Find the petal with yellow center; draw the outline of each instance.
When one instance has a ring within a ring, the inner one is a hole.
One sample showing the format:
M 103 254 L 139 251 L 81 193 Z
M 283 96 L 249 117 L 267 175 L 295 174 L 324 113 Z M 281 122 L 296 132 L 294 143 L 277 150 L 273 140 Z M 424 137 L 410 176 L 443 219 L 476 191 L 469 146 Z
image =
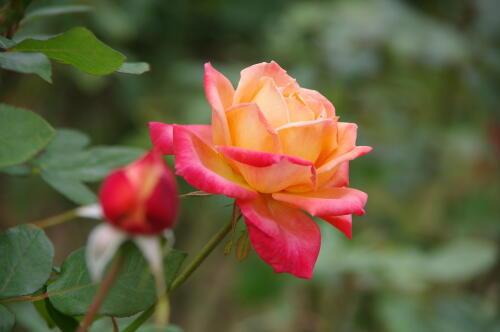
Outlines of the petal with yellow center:
M 315 119 L 315 115 L 311 110 L 300 97 L 296 94 L 285 98 L 290 116 L 290 122 L 307 121 L 311 121 Z
M 231 164 L 235 165 L 239 170 L 248 184 L 257 191 L 264 193 L 271 193 L 283 190 L 291 186 L 300 185 L 307 185 L 313 188 L 315 181 L 315 170 L 312 163 L 295 157 L 258 151 L 234 147 L 222 146 L 218 146 L 217 148 Z
M 301 88 L 299 93 L 302 99 L 314 113 L 316 118 L 333 118 L 335 115 L 335 109 L 332 103 L 325 97 L 322 94 L 315 90 Z
M 279 136 L 284 154 L 307 160 L 314 163 L 322 151 L 324 144 L 323 140 L 332 138 L 331 132 L 335 130 L 335 125 L 333 120 L 329 119 L 324 119 L 320 120 L 308 121 L 290 123 L 276 129 Z
M 269 63 L 261 63 L 253 65 L 241 71 L 241 77 L 235 93 L 234 104 L 249 102 L 251 102 L 258 91 L 258 84 L 262 77 L 268 77 L 273 80 L 280 91 L 286 96 L 298 90 L 299 86 L 293 78 L 288 75 L 286 71 L 279 66 L 276 62 L 273 61 Z
M 342 188 L 330 188 L 307 193 L 292 193 L 282 192 L 272 194 L 272 197 L 277 200 L 288 204 L 296 208 L 302 209 L 314 216 L 335 216 L 351 214 L 361 215 L 365 213 L 364 209 L 367 199 L 367 194 L 361 191 L 351 188 L 344 187 Z
M 241 175 L 235 173 L 222 157 L 207 140 L 207 137 L 210 133 L 210 126 L 202 127 L 196 129 L 184 126 L 174 125 L 173 130 L 173 137 L 176 173 L 184 178 L 188 183 L 197 188 L 204 191 L 215 194 L 223 194 L 231 197 L 243 199 L 251 199 L 256 197 L 257 193 L 248 187 Z
M 275 153 L 279 153 L 281 149 L 280 148 L 279 138 L 276 132 L 267 121 L 257 105 L 253 103 L 238 104 L 229 109 L 226 113 L 233 145 L 238 147 L 261 151 Z
M 272 78 L 264 77 L 259 81 L 260 89 L 252 100 L 251 102 L 256 103 L 263 114 L 272 127 L 275 128 L 283 125 L 289 122 L 290 119 L 285 101 Z

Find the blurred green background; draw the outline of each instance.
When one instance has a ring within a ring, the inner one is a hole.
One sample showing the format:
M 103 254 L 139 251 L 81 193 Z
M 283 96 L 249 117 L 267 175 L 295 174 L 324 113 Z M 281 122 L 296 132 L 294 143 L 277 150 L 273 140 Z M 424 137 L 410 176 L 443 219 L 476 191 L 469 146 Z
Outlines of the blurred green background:
M 275 273 L 253 253 L 243 262 L 222 255 L 222 245 L 172 299 L 172 322 L 190 332 L 207 331 L 230 332 L 333 331 L 441 332 L 500 331 L 500 3 L 496 0 L 391 0 L 297 1 L 275 0 L 140 0 L 74 2 L 94 6 L 91 12 L 36 21 L 21 28 L 17 37 L 59 33 L 77 25 L 87 26 L 105 43 L 122 52 L 132 61 L 148 61 L 153 71 L 137 77 L 117 74 L 105 77 L 92 77 L 67 66 L 55 65 L 53 86 L 36 77 L 2 71 L 0 78 L 0 101 L 34 110 L 56 127 L 70 127 L 89 133 L 94 144 L 118 144 L 150 148 L 146 122 L 209 123 L 210 111 L 203 89 L 203 64 L 209 61 L 236 84 L 241 69 L 254 63 L 275 60 L 305 87 L 318 90 L 334 103 L 341 120 L 359 124 L 358 144 L 374 146 L 373 152 L 351 163 L 351 186 L 369 193 L 366 216 L 354 217 L 354 240 L 348 240 L 326 223 L 319 221 L 323 233 L 322 248 L 313 279 L 309 281 Z M 0 174 L 0 221 L 2 228 L 42 218 L 75 207 L 37 177 L 19 178 Z M 176 230 L 177 248 L 193 253 L 230 217 L 230 200 L 222 197 L 186 198 Z M 78 220 L 46 230 L 56 246 L 56 264 L 60 264 L 67 254 L 83 245 L 94 221 Z M 68 1 L 37 1 L 32 8 Z M 193 190 L 182 181 L 181 192 Z

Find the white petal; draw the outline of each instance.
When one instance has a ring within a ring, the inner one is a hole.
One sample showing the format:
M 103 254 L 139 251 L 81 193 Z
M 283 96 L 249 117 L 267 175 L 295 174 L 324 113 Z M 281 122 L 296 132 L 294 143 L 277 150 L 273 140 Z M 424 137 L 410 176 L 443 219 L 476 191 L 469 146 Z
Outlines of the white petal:
M 95 227 L 90 234 L 87 245 L 86 252 L 87 265 L 91 276 L 93 280 L 98 280 L 101 278 L 105 268 L 120 246 L 127 238 L 127 234 L 117 229 L 106 223 L 102 223 Z
M 175 243 L 175 237 L 174 233 L 172 229 L 166 229 L 163 234 L 164 237 L 167 241 L 167 243 L 166 243 L 169 249 L 172 249 Z
M 76 215 L 80 217 L 95 219 L 102 219 L 103 217 L 102 209 L 100 205 L 100 204 L 95 203 L 97 204 L 93 204 L 80 207 L 76 210 Z
M 166 291 L 166 287 L 164 278 L 163 259 L 163 254 L 159 237 L 155 236 L 134 236 L 133 240 L 141 251 L 146 259 L 149 263 L 153 274 L 155 279 L 157 295 L 158 298 L 161 298 Z

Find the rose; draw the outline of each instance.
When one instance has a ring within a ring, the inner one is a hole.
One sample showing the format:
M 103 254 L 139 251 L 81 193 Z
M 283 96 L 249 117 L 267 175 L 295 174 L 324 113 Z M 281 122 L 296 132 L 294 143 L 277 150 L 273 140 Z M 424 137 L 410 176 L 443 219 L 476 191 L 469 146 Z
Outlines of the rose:
M 116 170 L 107 176 L 100 187 L 99 198 L 106 221 L 118 228 L 128 233 L 147 235 L 154 234 L 173 227 L 178 208 L 178 193 L 175 178 L 162 159 L 161 155 L 155 152 L 149 152 L 141 158 L 125 167 Z
M 226 195 L 235 198 L 244 216 L 253 248 L 262 259 L 273 267 L 276 272 L 287 272 L 302 278 L 310 278 L 320 249 L 320 232 L 318 227 L 301 209 L 313 216 L 319 216 L 351 237 L 351 214 L 362 215 L 368 196 L 359 190 L 348 188 L 348 162 L 370 151 L 371 147 L 355 146 L 357 126 L 351 123 L 338 122 L 333 105 L 317 91 L 302 88 L 275 62 L 254 65 L 243 70 L 236 91 L 227 78 L 213 68 L 209 63 L 205 65 L 205 89 L 207 98 L 212 108 L 212 125 L 170 125 L 154 122 L 150 124 L 150 132 L 153 144 L 160 153 L 175 155 L 175 171 L 193 186 L 210 193 Z

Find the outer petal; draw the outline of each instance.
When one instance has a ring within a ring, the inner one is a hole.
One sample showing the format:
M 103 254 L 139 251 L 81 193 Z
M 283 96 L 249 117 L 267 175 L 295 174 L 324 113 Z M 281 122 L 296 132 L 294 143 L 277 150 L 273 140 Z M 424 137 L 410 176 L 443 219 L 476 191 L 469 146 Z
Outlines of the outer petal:
M 174 151 L 173 142 L 174 142 L 173 135 L 173 130 L 174 124 L 167 124 L 159 122 L 149 122 L 150 135 L 151 141 L 153 145 L 155 150 L 161 154 L 166 155 L 173 155 Z M 195 131 L 203 140 L 211 144 L 212 138 L 211 127 L 208 125 L 182 125 L 183 127 L 190 128 Z
M 123 169 L 118 169 L 105 178 L 101 186 L 99 193 L 99 197 L 103 211 L 104 216 L 105 214 L 106 219 L 113 223 L 119 223 L 120 220 L 129 214 L 135 209 L 139 202 L 138 198 L 137 189 L 128 177 L 126 171 Z M 116 194 L 118 191 L 119 195 Z
M 267 121 L 257 105 L 253 103 L 248 103 L 246 104 L 239 104 L 229 109 L 226 113 L 233 145 L 238 147 L 261 151 L 276 153 L 280 152 L 280 147 L 279 138 L 276 132 Z
M 283 192 L 271 194 L 273 198 L 280 201 L 288 204 L 296 208 L 302 209 L 314 216 L 335 216 L 351 214 L 361 215 L 365 213 L 364 208 L 367 200 L 367 196 L 364 192 L 351 188 L 330 188 L 319 191 L 307 193 L 287 193 Z
M 335 109 L 333 105 L 329 100 L 316 90 L 312 90 L 303 88 L 300 88 L 300 95 L 302 99 L 309 107 L 315 114 L 316 118 L 333 118 L 335 115 Z
M 228 108 L 233 104 L 234 89 L 230 81 L 222 74 L 213 68 L 209 62 L 205 64 L 205 73 L 204 78 L 205 90 L 206 96 L 212 108 L 217 109 L 221 109 L 223 110 Z
M 183 177 L 188 183 L 197 188 L 210 193 L 219 194 L 223 194 L 232 197 L 243 199 L 253 199 L 257 194 L 246 185 L 243 179 L 239 175 L 234 173 L 230 166 L 223 160 L 218 152 L 209 144 L 194 130 L 188 127 L 174 125 L 174 146 L 176 170 L 177 174 Z
M 298 90 L 299 87 L 295 80 L 288 75 L 278 64 L 273 61 L 269 63 L 261 63 L 253 65 L 241 71 L 241 76 L 234 98 L 234 104 L 249 102 L 253 99 L 258 90 L 258 83 L 262 77 L 269 77 L 273 79 L 276 85 L 282 93 L 286 96 Z
M 312 163 L 295 157 L 269 153 L 233 147 L 219 146 L 218 150 L 239 169 L 244 178 L 251 187 L 262 193 L 271 193 L 283 190 L 290 186 L 299 185 L 307 185 L 312 188 L 315 182 L 315 170 Z
M 338 143 L 337 147 L 325 160 L 318 168 L 318 186 L 321 187 L 330 182 L 337 172 L 339 166 L 343 163 L 357 158 L 371 151 L 373 148 L 366 146 L 355 146 L 357 131 L 357 126 L 352 123 L 346 123 L 340 122 L 337 124 L 338 130 Z
M 273 267 L 276 273 L 286 272 L 301 278 L 311 279 L 314 266 L 319 253 L 321 238 L 319 228 L 311 219 L 301 212 L 278 202 L 267 196 L 260 196 L 255 201 L 237 201 L 242 212 L 249 230 L 250 240 L 255 251 L 264 261 Z
M 352 237 L 352 215 L 345 215 L 341 216 L 322 217 L 320 217 L 338 229 L 343 233 L 345 234 L 347 238 L 351 239 Z
M 234 92 L 234 90 L 231 84 L 227 78 L 212 67 L 210 63 L 205 63 L 205 74 L 204 79 L 206 96 L 212 108 L 212 133 L 213 139 L 216 144 L 231 144 L 227 121 L 225 115 L 225 109 L 229 107 L 232 103 Z
M 172 125 L 167 124 L 159 122 L 149 122 L 149 130 L 151 141 L 153 145 L 155 150 L 164 155 L 173 155 L 173 129 Z
M 333 139 L 332 135 L 327 133 L 336 132 L 333 120 L 329 119 L 320 119 L 320 120 L 297 122 L 288 124 L 276 129 L 280 139 L 284 154 L 300 158 L 314 163 L 322 151 L 324 143 L 323 140 Z

